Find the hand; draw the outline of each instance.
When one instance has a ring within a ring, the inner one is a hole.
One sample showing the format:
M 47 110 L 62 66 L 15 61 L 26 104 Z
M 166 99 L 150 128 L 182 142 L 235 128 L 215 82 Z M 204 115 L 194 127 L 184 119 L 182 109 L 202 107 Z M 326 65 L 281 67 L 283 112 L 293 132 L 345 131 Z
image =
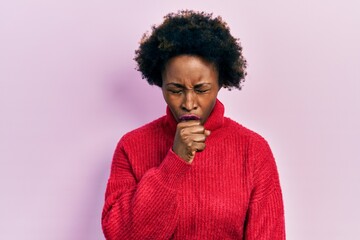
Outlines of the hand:
M 204 150 L 205 146 L 205 141 L 206 137 L 210 135 L 210 131 L 205 129 L 198 120 L 193 120 L 189 121 L 183 121 L 178 123 L 173 146 L 173 151 L 181 158 L 190 164 L 193 160 L 196 152 Z

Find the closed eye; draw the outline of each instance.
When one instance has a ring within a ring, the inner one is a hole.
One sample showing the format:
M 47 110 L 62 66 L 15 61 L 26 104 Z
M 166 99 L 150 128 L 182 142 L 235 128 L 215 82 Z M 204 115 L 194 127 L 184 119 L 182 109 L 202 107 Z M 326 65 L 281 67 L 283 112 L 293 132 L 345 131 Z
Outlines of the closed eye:
M 182 92 L 182 90 L 178 90 L 168 89 L 168 91 L 174 94 L 181 94 Z
M 196 89 L 195 91 L 198 93 L 205 93 L 209 91 L 209 89 Z

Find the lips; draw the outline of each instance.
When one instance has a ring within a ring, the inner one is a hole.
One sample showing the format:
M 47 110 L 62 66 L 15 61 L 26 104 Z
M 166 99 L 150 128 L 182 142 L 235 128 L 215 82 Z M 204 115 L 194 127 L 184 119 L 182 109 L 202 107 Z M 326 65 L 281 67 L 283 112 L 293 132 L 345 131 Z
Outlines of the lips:
M 184 115 L 180 117 L 179 120 L 180 121 L 185 121 L 196 120 L 200 120 L 200 118 L 198 116 L 194 115 Z

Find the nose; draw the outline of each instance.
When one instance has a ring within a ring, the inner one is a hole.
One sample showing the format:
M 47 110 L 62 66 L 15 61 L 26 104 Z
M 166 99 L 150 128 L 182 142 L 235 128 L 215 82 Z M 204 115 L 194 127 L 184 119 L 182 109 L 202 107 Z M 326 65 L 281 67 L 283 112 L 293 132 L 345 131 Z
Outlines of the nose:
M 187 91 L 186 92 L 184 95 L 184 98 L 182 104 L 183 111 L 184 110 L 189 112 L 196 109 L 197 107 L 197 98 L 195 92 L 191 90 Z

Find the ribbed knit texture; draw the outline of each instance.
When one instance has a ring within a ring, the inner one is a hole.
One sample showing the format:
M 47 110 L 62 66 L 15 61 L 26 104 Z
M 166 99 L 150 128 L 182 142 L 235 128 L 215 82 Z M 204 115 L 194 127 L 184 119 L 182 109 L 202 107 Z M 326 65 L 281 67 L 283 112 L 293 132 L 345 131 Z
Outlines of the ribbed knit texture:
M 262 137 L 224 116 L 224 107 L 218 100 L 212 112 L 205 124 L 205 128 L 211 130 L 211 134 L 206 140 L 206 147 L 204 151 L 197 153 L 192 164 L 188 164 L 180 158 L 171 150 L 177 123 L 168 108 L 167 115 L 127 134 L 121 139 L 115 151 L 105 197 L 105 202 L 102 218 L 103 231 L 107 239 L 111 240 L 174 239 L 188 240 L 193 239 L 241 239 L 272 240 L 285 239 L 283 202 L 276 165 L 270 149 L 267 143 Z

